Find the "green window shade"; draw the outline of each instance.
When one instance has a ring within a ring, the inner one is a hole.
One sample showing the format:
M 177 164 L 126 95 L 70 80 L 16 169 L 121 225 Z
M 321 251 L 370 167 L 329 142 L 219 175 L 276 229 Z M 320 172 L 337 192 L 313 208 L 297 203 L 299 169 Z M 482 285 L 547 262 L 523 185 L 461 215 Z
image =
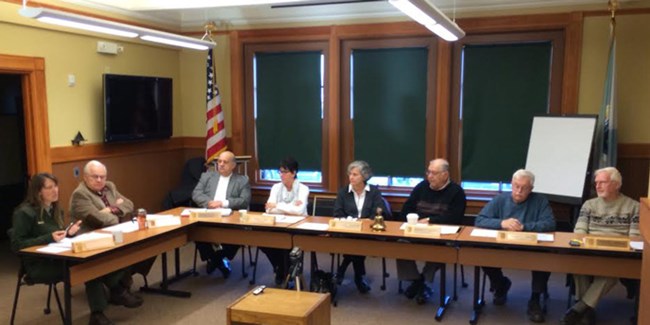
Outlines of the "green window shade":
M 548 42 L 538 43 L 498 45 L 481 45 L 465 46 L 463 54 L 462 108 L 462 179 L 468 181 L 500 181 L 509 182 L 515 169 L 524 168 L 533 117 L 548 112 L 552 44 Z
M 428 50 L 424 48 L 401 48 L 397 49 L 373 49 L 353 50 L 352 55 L 352 104 L 354 131 L 354 159 L 366 160 L 371 166 L 375 174 L 390 176 L 411 176 L 420 177 L 424 168 L 427 82 L 427 62 Z
M 256 53 L 256 104 L 257 108 L 256 129 L 257 150 L 260 169 L 271 169 L 278 168 L 280 161 L 287 156 L 292 156 L 299 161 L 301 170 L 321 170 L 322 142 L 321 97 L 321 52 L 315 51 L 305 52 Z

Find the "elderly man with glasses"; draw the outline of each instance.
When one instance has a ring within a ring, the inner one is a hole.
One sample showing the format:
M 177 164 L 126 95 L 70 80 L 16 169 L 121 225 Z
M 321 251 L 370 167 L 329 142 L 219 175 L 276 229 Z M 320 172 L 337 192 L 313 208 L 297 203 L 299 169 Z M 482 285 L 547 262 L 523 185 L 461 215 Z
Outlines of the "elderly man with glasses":
M 534 187 L 535 177 L 533 173 L 523 169 L 515 171 L 512 177 L 512 193 L 503 193 L 494 197 L 480 212 L 475 221 L 475 227 L 512 231 L 545 232 L 554 231 L 556 226 L 552 210 L 547 199 L 544 195 L 532 192 Z M 547 284 L 551 273 L 539 271 L 532 271 L 532 293 L 528 305 L 527 314 L 532 322 L 545 322 L 545 316 L 540 305 L 540 295 L 547 291 Z M 483 267 L 484 271 L 490 279 L 491 287 L 494 291 L 494 297 L 493 304 L 502 306 L 507 300 L 507 295 L 512 283 L 509 279 L 503 275 L 501 268 Z
M 460 225 L 465 212 L 466 204 L 466 198 L 464 190 L 457 184 L 449 179 L 449 163 L 444 159 L 431 160 L 425 173 L 427 178 L 415 186 L 402 209 L 402 219 L 406 221 L 406 216 L 411 213 L 416 213 L 420 219 L 426 220 L 430 223 L 437 224 Z M 418 304 L 423 304 L 430 298 L 432 291 L 425 283 L 432 282 L 437 270 L 445 266 L 443 263 L 426 262 L 420 274 L 415 261 L 398 259 L 396 264 L 399 280 L 412 281 L 405 291 L 406 297 L 410 299 L 414 298 Z

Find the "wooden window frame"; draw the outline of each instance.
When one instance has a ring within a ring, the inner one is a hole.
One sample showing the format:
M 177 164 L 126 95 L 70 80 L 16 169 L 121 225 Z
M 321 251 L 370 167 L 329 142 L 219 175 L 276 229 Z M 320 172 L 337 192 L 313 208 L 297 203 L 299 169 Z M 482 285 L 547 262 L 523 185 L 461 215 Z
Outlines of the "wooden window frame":
M 427 163 L 434 155 L 434 149 L 436 141 L 436 88 L 437 60 L 437 42 L 435 37 L 413 37 L 411 38 L 391 38 L 356 40 L 346 40 L 342 42 L 341 73 L 340 83 L 341 87 L 341 102 L 340 106 L 342 139 L 348 139 L 341 142 L 341 156 L 340 165 L 343 171 L 349 163 L 357 159 L 363 159 L 363 157 L 354 157 L 354 122 L 350 118 L 350 78 L 351 72 L 350 59 L 353 49 L 388 49 L 411 48 L 417 47 L 422 48 L 427 48 L 427 86 L 425 115 L 426 119 L 425 132 L 425 159 L 422 163 L 422 170 L 424 171 Z M 407 188 L 388 186 L 381 186 L 382 193 L 396 193 L 407 194 L 411 192 L 412 188 Z M 346 173 L 341 173 L 339 183 L 348 184 Z M 388 151 L 386 156 L 390 157 Z
M 254 114 L 253 59 L 256 52 L 272 52 L 276 53 L 287 52 L 314 51 L 322 51 L 325 63 L 323 81 L 324 79 L 324 93 L 327 94 L 329 85 L 328 66 L 329 50 L 327 42 L 317 41 L 312 42 L 278 43 L 252 43 L 244 46 L 244 67 L 245 96 L 244 123 L 247 135 L 245 139 L 245 152 L 251 155 L 251 159 L 249 162 L 249 177 L 252 186 L 265 188 L 269 188 L 278 181 L 262 180 L 260 177 L 256 138 L 256 128 Z M 321 126 L 322 136 L 322 150 L 321 155 L 323 162 L 328 161 L 327 137 L 328 133 L 327 125 L 328 121 L 328 96 L 324 96 L 324 112 Z M 328 165 L 323 163 L 321 173 L 322 173 L 322 183 L 308 183 L 309 187 L 315 189 L 320 189 L 327 188 L 327 179 L 325 176 L 328 171 Z

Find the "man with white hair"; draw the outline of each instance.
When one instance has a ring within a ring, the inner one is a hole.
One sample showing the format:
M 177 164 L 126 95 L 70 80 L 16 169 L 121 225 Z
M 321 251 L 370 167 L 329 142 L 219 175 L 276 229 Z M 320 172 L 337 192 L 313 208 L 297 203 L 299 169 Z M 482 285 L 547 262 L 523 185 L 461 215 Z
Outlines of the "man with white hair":
M 620 173 L 615 167 L 606 167 L 596 171 L 594 181 L 597 197 L 586 201 L 581 208 L 574 232 L 588 234 L 615 236 L 640 236 L 639 227 L 639 202 L 632 199 L 620 193 L 622 178 Z M 575 275 L 574 278 L 577 303 L 569 309 L 561 320 L 561 324 L 575 324 L 582 323 L 591 324 L 595 322 L 595 308 L 601 297 L 608 293 L 617 282 L 617 278 L 597 276 Z
M 426 179 L 415 186 L 402 208 L 402 220 L 406 221 L 407 215 L 411 213 L 417 214 L 419 219 L 426 219 L 430 224 L 461 225 L 466 207 L 466 196 L 464 190 L 457 184 L 450 179 L 448 161 L 444 159 L 435 159 L 430 161 L 426 171 Z M 432 290 L 425 284 L 432 282 L 438 269 L 445 267 L 445 263 L 426 262 L 420 273 L 415 261 L 409 260 L 397 259 L 396 264 L 399 281 L 412 281 L 405 291 L 405 296 L 411 299 L 415 298 L 418 304 L 423 304 L 430 298 Z
M 555 220 L 549 203 L 545 196 L 533 192 L 535 177 L 533 173 L 523 169 L 515 171 L 512 177 L 512 192 L 498 195 L 482 209 L 475 221 L 475 226 L 483 228 L 496 229 L 510 231 L 547 232 L 555 230 Z M 547 284 L 551 273 L 539 271 L 532 271 L 532 293 L 529 301 L 527 313 L 532 322 L 545 322 L 545 317 L 540 304 L 540 295 L 547 291 Z M 484 271 L 490 279 L 491 286 L 494 290 L 494 297 L 493 304 L 502 306 L 507 300 L 507 294 L 512 284 L 510 280 L 503 275 L 501 268 L 483 267 Z

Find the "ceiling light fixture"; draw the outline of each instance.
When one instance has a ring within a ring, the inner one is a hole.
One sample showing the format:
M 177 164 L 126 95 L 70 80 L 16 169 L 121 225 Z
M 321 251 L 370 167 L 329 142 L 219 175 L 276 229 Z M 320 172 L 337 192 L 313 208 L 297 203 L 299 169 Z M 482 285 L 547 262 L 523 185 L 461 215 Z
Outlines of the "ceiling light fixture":
M 394 6 L 417 22 L 421 24 L 434 33 L 447 41 L 455 41 L 465 36 L 465 32 L 453 21 L 449 19 L 446 15 L 441 12 L 432 4 L 427 0 L 388 0 Z
M 36 8 L 24 7 L 19 10 L 20 15 L 47 23 L 117 36 L 132 38 L 139 37 L 144 40 L 153 42 L 199 50 L 206 50 L 217 45 L 212 42 L 160 31 L 116 22 L 44 8 Z

